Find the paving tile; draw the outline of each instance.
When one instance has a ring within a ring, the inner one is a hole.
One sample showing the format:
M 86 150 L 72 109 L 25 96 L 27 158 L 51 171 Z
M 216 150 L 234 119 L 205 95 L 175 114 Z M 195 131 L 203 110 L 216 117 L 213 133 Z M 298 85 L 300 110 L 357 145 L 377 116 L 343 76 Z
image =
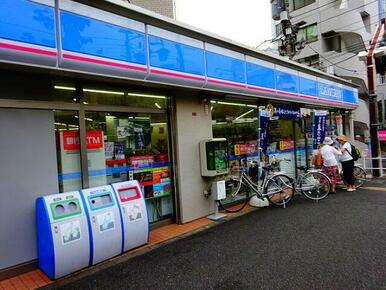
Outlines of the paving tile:
M 10 281 L 10 279 L 5 280 L 1 281 L 0 282 L 1 288 L 2 286 L 4 290 L 14 290 L 15 288 Z
M 14 287 L 15 289 L 20 290 L 18 289 L 23 290 L 28 289 L 24 284 L 20 278 L 21 277 L 18 276 L 14 277 L 10 279 L 9 279 L 11 283 Z

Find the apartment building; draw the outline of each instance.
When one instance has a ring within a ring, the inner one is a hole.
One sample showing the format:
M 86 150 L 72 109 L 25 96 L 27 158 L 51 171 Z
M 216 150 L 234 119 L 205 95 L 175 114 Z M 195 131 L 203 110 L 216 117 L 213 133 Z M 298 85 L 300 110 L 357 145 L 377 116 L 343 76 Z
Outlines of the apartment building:
M 334 75 L 351 81 L 359 86 L 359 93 L 360 95 L 359 106 L 353 113 L 353 123 L 355 135 L 363 140 L 368 140 L 369 134 L 369 112 L 367 98 L 367 75 L 365 63 L 359 60 L 357 56 L 358 52 L 365 51 L 368 47 L 373 33 L 379 22 L 379 1 L 369 0 L 289 0 L 287 3 L 287 8 L 290 13 L 292 25 L 302 21 L 307 22 L 301 28 L 298 34 L 298 40 L 305 40 L 305 47 L 292 59 L 300 63 L 308 65 Z

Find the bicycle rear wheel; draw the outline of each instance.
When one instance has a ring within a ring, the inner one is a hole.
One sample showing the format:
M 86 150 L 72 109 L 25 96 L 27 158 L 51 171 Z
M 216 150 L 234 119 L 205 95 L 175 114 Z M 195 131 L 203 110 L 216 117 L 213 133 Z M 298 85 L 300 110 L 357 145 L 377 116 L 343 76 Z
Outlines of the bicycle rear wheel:
M 229 180 L 230 181 L 226 181 L 226 198 L 218 201 L 221 208 L 227 212 L 233 213 L 242 210 L 246 205 L 249 199 L 249 193 L 248 189 L 241 181 Z
M 330 180 L 327 175 L 321 172 L 307 172 L 300 180 L 299 185 L 301 189 L 302 194 L 309 199 L 317 201 L 324 199 L 329 193 L 331 189 L 331 184 Z
M 264 192 L 269 201 L 273 204 L 277 206 L 284 207 L 292 200 L 294 193 L 293 180 L 286 175 L 282 174 L 274 175 L 268 179 Z
M 355 184 L 356 188 L 358 188 L 362 186 L 366 181 L 366 173 L 364 169 L 358 166 L 354 166 L 354 172 Z

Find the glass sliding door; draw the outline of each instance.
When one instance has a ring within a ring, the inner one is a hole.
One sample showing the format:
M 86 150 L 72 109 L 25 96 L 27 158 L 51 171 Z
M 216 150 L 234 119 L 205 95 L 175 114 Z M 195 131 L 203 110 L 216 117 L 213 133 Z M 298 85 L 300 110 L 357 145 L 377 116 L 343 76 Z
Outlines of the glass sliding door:
M 166 114 L 150 113 L 99 112 L 89 112 L 85 113 L 87 150 L 89 179 L 90 187 L 98 186 L 128 180 L 138 180 L 144 193 L 151 222 L 173 216 L 172 189 L 172 183 L 169 156 L 168 118 Z

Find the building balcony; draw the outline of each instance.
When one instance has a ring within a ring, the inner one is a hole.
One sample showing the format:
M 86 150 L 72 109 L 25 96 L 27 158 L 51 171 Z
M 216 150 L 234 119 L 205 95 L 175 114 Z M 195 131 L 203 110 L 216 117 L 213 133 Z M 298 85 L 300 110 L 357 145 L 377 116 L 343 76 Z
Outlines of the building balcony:
M 330 35 L 333 33 L 338 34 L 342 39 L 347 47 L 349 47 L 356 51 L 361 51 L 365 50 L 367 45 L 371 38 L 371 34 L 366 31 L 365 24 L 360 13 L 356 10 L 351 11 L 350 9 L 329 9 L 320 13 L 321 19 L 319 27 L 321 35 L 323 35 L 325 39 L 327 37 L 324 35 Z

